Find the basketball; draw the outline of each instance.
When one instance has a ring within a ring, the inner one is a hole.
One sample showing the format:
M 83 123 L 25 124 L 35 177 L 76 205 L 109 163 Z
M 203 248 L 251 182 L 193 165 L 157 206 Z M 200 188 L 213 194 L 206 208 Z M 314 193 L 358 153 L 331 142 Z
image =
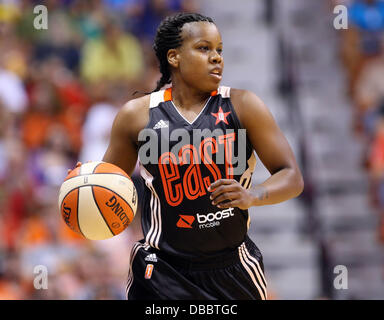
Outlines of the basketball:
M 60 190 L 58 203 L 61 214 L 67 226 L 84 237 L 91 240 L 102 240 L 110 238 L 122 232 L 132 221 L 136 212 L 138 199 L 135 187 L 130 177 L 121 169 L 115 165 L 101 161 L 83 164 L 71 171 L 62 184 Z

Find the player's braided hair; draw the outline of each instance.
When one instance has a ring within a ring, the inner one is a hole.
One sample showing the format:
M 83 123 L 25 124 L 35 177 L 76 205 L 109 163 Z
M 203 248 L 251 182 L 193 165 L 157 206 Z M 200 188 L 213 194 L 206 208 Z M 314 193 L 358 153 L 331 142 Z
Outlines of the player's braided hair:
M 167 58 L 167 54 L 168 50 L 180 47 L 182 43 L 181 31 L 184 24 L 192 22 L 207 22 L 214 23 L 212 19 L 197 13 L 179 13 L 165 18 L 158 27 L 154 42 L 153 48 L 160 64 L 161 79 L 157 83 L 156 91 L 160 90 L 165 85 L 171 82 L 171 74 Z

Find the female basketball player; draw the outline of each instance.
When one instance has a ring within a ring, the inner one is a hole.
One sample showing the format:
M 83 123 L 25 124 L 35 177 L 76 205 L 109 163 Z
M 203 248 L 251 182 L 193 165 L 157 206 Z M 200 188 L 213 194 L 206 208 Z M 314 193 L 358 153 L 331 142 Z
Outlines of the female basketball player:
M 247 208 L 278 203 L 300 195 L 303 189 L 303 180 L 294 156 L 285 138 L 265 105 L 253 92 L 219 86 L 222 76 L 224 63 L 222 54 L 223 44 L 219 31 L 211 18 L 196 14 L 182 14 L 165 18 L 158 29 L 154 45 L 154 49 L 160 64 L 161 78 L 153 93 L 130 101 L 120 110 L 113 124 L 110 143 L 103 160 L 115 164 L 131 175 L 139 158 L 141 175 L 145 184 L 145 191 L 143 195 L 142 224 L 144 238 L 133 246 L 127 286 L 127 299 L 267 299 L 267 292 L 261 253 L 247 235 L 250 220 Z M 251 177 L 255 163 L 254 150 L 272 176 L 259 185 L 251 186 Z M 154 161 L 147 161 L 148 150 L 153 156 Z

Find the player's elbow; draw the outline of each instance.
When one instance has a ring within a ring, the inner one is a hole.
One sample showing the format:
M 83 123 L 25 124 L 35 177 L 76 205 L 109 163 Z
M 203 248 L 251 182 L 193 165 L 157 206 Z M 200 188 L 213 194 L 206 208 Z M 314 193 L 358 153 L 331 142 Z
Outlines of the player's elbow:
M 294 173 L 293 181 L 294 191 L 294 197 L 297 197 L 303 192 L 304 188 L 304 180 L 302 175 L 299 169 L 296 169 Z

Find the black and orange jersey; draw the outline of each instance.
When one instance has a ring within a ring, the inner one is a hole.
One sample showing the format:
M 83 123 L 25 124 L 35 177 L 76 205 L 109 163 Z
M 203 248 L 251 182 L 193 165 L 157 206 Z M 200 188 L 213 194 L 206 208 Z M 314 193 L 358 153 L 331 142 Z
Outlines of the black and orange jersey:
M 251 144 L 237 117 L 230 99 L 230 88 L 222 86 L 210 96 L 205 105 L 193 122 L 188 121 L 178 110 L 172 100 L 172 87 L 152 93 L 150 97 L 149 120 L 145 129 L 139 133 L 139 152 L 140 172 L 146 186 L 142 201 L 142 226 L 146 244 L 170 254 L 180 256 L 192 260 L 198 260 L 235 249 L 245 240 L 250 221 L 248 211 L 237 208 L 221 209 L 211 204 L 209 185 L 220 178 L 235 179 L 245 188 L 250 188 L 252 175 L 256 162 L 256 158 Z

